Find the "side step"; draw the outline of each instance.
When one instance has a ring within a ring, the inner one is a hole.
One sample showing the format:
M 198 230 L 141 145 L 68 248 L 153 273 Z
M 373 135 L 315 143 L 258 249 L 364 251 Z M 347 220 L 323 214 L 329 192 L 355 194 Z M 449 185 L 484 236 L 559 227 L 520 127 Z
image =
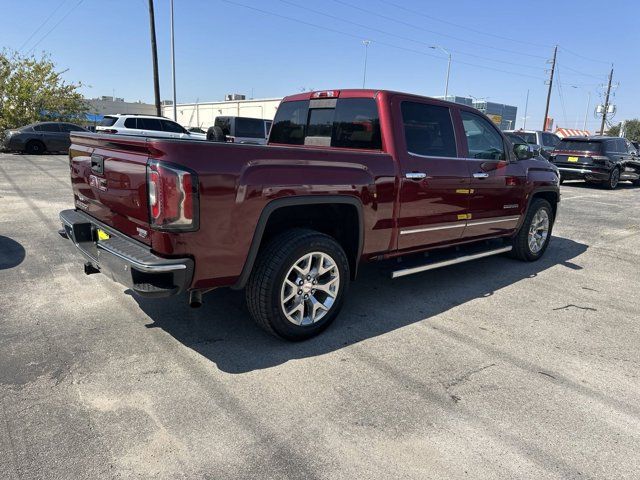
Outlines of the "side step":
M 393 271 L 391 275 L 392 278 L 397 278 L 421 272 L 466 262 L 511 251 L 513 247 L 509 245 L 501 247 L 460 256 L 456 256 L 443 259 L 433 260 L 428 263 L 416 266 Z

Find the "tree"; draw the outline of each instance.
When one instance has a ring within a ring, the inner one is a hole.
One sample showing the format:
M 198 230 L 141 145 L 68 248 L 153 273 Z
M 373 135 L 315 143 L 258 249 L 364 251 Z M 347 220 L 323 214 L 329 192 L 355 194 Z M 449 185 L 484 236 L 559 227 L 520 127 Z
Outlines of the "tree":
M 82 84 L 66 82 L 61 76 L 67 71 L 58 71 L 48 55 L 43 55 L 40 59 L 33 56 L 25 57 L 16 52 L 5 51 L 0 51 L 0 131 L 9 128 L 14 128 L 38 121 L 54 120 L 61 121 L 76 121 L 83 118 L 87 108 L 82 96 L 78 91 Z
M 633 119 L 625 121 L 624 131 L 624 135 L 628 140 L 635 141 L 640 141 L 640 119 Z M 621 124 L 613 126 L 608 130 L 608 135 L 617 136 L 620 134 Z

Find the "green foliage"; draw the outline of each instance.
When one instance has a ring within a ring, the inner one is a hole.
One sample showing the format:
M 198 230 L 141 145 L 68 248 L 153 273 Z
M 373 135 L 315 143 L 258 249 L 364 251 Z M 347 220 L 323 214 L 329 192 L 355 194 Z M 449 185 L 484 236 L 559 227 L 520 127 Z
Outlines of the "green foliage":
M 640 142 L 640 119 L 633 119 L 625 121 L 624 135 L 628 140 L 632 141 L 636 141 Z M 608 130 L 607 134 L 614 136 L 619 136 L 621 127 L 621 123 L 617 125 L 613 126 Z
M 65 71 L 57 71 L 54 63 L 45 55 L 41 58 L 21 56 L 18 52 L 0 51 L 0 131 L 9 128 L 14 128 L 38 121 L 54 120 L 63 121 L 74 121 L 80 119 L 87 109 L 82 96 L 78 91 L 82 83 L 70 83 L 61 78 Z

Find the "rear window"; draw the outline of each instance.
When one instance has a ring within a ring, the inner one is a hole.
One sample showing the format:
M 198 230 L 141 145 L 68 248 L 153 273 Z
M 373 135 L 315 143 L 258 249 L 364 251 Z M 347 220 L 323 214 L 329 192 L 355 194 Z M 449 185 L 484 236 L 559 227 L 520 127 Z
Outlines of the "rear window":
M 108 127 L 112 126 L 116 123 L 117 119 L 117 117 L 115 117 L 105 116 L 101 122 L 100 121 L 99 126 Z
M 346 99 L 320 99 L 286 102 L 281 104 L 271 127 L 270 142 L 293 145 L 318 145 L 344 148 L 381 150 L 381 142 L 380 125 L 377 106 L 375 100 L 370 98 L 348 98 Z
M 235 137 L 258 138 L 265 139 L 265 133 L 264 120 L 258 119 L 247 118 L 237 117 L 236 120 Z
M 585 151 L 600 152 L 602 147 L 602 143 L 598 142 L 588 141 L 563 139 L 556 147 L 559 150 L 581 151 Z
M 519 132 L 514 132 L 515 134 L 523 139 L 529 144 L 537 144 L 537 140 L 536 135 L 535 133 Z

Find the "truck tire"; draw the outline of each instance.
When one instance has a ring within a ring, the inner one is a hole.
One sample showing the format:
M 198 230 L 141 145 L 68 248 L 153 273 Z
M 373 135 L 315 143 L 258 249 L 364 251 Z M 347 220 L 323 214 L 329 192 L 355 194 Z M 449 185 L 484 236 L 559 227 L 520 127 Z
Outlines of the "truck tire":
M 245 291 L 248 309 L 255 322 L 267 332 L 287 340 L 298 341 L 310 338 L 318 334 L 331 324 L 340 311 L 349 283 L 349 263 L 342 247 L 331 237 L 313 230 L 301 229 L 292 229 L 273 238 L 258 256 Z
M 611 172 L 609 176 L 609 179 L 604 182 L 603 184 L 605 188 L 609 190 L 613 190 L 616 189 L 619 183 L 620 179 L 620 170 L 617 166 Z
M 213 126 L 208 128 L 206 135 L 206 140 L 216 142 L 226 142 L 226 137 L 223 132 L 223 130 L 218 126 Z
M 26 144 L 25 149 L 25 153 L 33 155 L 37 155 L 45 153 L 46 149 L 44 144 L 41 142 L 37 140 L 31 140 Z
M 513 249 L 511 253 L 513 257 L 524 261 L 535 261 L 542 257 L 550 241 L 554 219 L 552 207 L 548 201 L 540 198 L 536 198 L 531 202 L 524 221 L 520 229 L 513 239 Z

